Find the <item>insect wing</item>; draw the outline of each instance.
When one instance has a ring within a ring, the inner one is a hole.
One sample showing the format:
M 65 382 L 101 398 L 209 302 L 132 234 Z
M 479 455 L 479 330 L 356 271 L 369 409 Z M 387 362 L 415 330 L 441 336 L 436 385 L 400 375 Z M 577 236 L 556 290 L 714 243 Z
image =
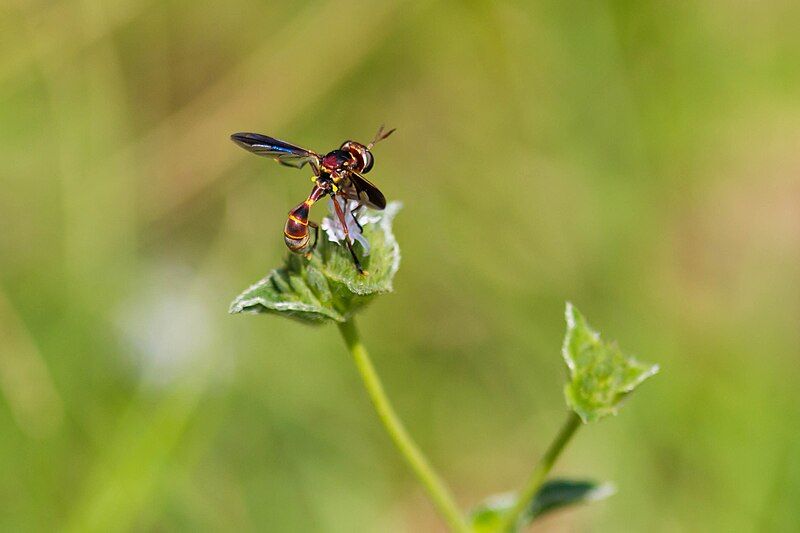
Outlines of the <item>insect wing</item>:
M 320 158 L 316 153 L 280 140 L 267 136 L 255 133 L 242 132 L 231 135 L 231 140 L 243 148 L 257 155 L 271 158 L 283 165 L 290 166 L 296 168 L 301 168 L 307 163 L 312 162 L 314 167 L 318 166 Z
M 373 209 L 382 210 L 386 207 L 386 200 L 384 196 L 378 188 L 359 173 L 351 172 L 349 185 L 343 188 L 342 193 L 347 199 L 354 200 Z

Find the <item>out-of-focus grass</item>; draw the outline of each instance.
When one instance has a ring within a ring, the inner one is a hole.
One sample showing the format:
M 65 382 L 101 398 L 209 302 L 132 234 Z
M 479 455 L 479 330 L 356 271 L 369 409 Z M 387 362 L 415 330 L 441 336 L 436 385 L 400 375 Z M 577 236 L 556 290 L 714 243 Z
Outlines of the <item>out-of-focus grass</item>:
M 714 2 L 498 3 L 326 2 L 280 3 L 15 1 L 0 8 L 0 423 L 0 529 L 242 529 L 351 531 L 436 529 L 440 525 L 377 425 L 334 330 L 311 330 L 276 319 L 228 317 L 227 304 L 243 285 L 265 273 L 284 253 L 280 232 L 287 209 L 307 193 L 307 175 L 249 157 L 227 141 L 230 131 L 257 130 L 324 151 L 349 137 L 367 140 L 382 121 L 399 131 L 376 149 L 374 179 L 390 197 L 407 205 L 396 226 L 404 257 L 394 294 L 375 303 L 361 322 L 367 342 L 407 424 L 467 507 L 486 494 L 517 486 L 561 419 L 562 366 L 559 356 L 562 300 L 574 300 L 608 336 L 663 366 L 663 373 L 621 416 L 582 432 L 558 470 L 616 480 L 620 491 L 611 501 L 548 519 L 539 529 L 705 531 L 786 530 L 798 521 L 797 394 L 800 307 L 799 36 L 800 8 L 789 1 L 724 5 Z

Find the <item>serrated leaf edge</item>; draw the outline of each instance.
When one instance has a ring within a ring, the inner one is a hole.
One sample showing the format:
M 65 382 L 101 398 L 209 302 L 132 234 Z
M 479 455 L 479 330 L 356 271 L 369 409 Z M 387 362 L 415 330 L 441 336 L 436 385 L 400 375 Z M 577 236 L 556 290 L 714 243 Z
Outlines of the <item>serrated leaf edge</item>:
M 310 313 L 324 316 L 339 322 L 343 322 L 346 319 L 338 313 L 332 313 L 323 307 L 319 307 L 297 302 L 269 302 L 262 297 L 245 298 L 245 295 L 260 288 L 270 282 L 272 276 L 278 274 L 278 269 L 273 269 L 263 278 L 246 289 L 238 296 L 234 300 L 231 304 L 229 310 L 229 314 L 260 314 L 255 306 L 259 305 L 266 309 L 278 311 L 294 311 Z
M 245 299 L 244 296 L 252 291 L 258 289 L 267 284 L 272 276 L 277 273 L 277 269 L 273 269 L 264 277 L 244 290 L 234 299 L 229 308 L 229 313 L 232 314 L 248 312 L 244 309 L 258 303 L 265 307 L 265 300 L 260 297 Z M 249 311 L 253 313 L 258 311 Z
M 567 324 L 567 329 L 562 346 L 562 356 L 570 372 L 570 381 L 564 385 L 564 392 L 567 398 L 570 409 L 578 414 L 584 424 L 597 421 L 607 415 L 616 416 L 619 411 L 620 403 L 602 408 L 599 412 L 589 413 L 577 408 L 569 399 L 569 393 L 575 373 L 575 362 L 569 353 L 569 344 L 576 327 L 576 312 L 584 321 L 585 328 L 591 336 L 594 342 L 603 342 L 600 333 L 592 328 L 586 321 L 584 316 L 579 312 L 571 302 L 566 302 L 565 317 Z M 627 363 L 632 366 L 639 366 L 643 370 L 632 382 L 619 389 L 620 394 L 626 395 L 630 393 L 644 381 L 660 371 L 660 365 L 641 362 L 635 357 L 623 353 Z
M 565 317 L 567 324 L 567 333 L 562 344 L 562 356 L 570 371 L 573 376 L 575 369 L 575 363 L 569 352 L 569 342 L 576 325 L 575 306 L 570 302 L 566 302 Z M 656 362 L 655 364 L 645 363 L 633 356 L 622 353 L 627 361 L 631 366 L 638 366 L 644 369 L 646 365 L 650 365 L 636 380 L 626 387 L 620 390 L 622 392 L 630 392 L 646 379 L 656 374 L 660 371 L 660 366 Z M 586 322 L 586 329 L 590 334 L 595 342 L 603 342 L 600 333 L 592 328 Z

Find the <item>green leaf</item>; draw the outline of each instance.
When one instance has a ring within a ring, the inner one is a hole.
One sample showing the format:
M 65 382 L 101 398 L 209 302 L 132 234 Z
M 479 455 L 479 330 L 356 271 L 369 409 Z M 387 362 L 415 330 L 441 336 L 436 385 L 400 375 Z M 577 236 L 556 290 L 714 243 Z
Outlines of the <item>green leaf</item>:
M 517 531 L 542 515 L 563 507 L 600 500 L 607 498 L 615 493 L 615 487 L 609 483 L 600 484 L 589 480 L 554 479 L 545 482 L 539 490 L 526 511 L 521 517 L 516 527 Z M 496 532 L 502 524 L 503 516 L 511 510 L 516 502 L 516 495 L 512 492 L 491 497 L 474 509 L 470 516 L 470 521 L 473 532 L 478 533 Z
M 528 512 L 531 520 L 562 507 L 606 499 L 616 492 L 614 485 L 610 483 L 599 484 L 593 481 L 584 480 L 554 479 L 546 482 L 538 492 L 531 505 Z
M 391 292 L 393 279 L 399 267 L 400 257 L 399 246 L 392 232 L 392 221 L 401 207 L 400 202 L 392 202 L 382 211 L 369 210 L 368 215 L 371 222 L 363 225 L 363 235 L 369 241 L 371 249 L 368 256 L 363 255 L 360 244 L 356 243 L 355 248 L 367 275 L 358 274 L 346 246 L 329 241 L 326 231 L 319 230 L 319 241 L 310 258 L 295 254 L 289 254 L 283 267 L 272 271 L 264 278 L 244 291 L 231 304 L 229 313 L 272 313 L 314 324 L 330 321 L 343 322 L 368 303 L 378 294 Z
M 624 355 L 615 343 L 607 343 L 601 340 L 599 333 L 591 329 L 582 314 L 568 302 L 566 312 L 567 330 L 561 352 L 569 370 L 570 380 L 565 386 L 565 395 L 567 403 L 581 418 L 584 423 L 598 420 L 611 414 L 616 414 L 621 401 L 646 379 L 658 372 L 659 366 L 641 362 L 632 357 Z

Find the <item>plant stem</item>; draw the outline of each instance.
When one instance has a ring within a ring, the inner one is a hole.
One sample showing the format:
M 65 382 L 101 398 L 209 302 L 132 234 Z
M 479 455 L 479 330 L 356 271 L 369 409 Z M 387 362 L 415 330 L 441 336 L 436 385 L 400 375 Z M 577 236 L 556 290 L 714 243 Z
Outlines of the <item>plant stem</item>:
M 450 492 L 414 442 L 398 417 L 388 399 L 366 349 L 362 343 L 353 318 L 337 325 L 354 360 L 372 402 L 383 425 L 398 449 L 425 488 L 439 512 L 454 532 L 469 532 L 468 527 Z
M 562 426 L 558 434 L 534 468 L 524 489 L 521 493 L 515 505 L 504 518 L 502 523 L 498 530 L 502 532 L 511 530 L 513 531 L 520 518 L 526 510 L 541 487 L 555 462 L 582 422 L 578 415 L 571 411 L 567 419 Z

